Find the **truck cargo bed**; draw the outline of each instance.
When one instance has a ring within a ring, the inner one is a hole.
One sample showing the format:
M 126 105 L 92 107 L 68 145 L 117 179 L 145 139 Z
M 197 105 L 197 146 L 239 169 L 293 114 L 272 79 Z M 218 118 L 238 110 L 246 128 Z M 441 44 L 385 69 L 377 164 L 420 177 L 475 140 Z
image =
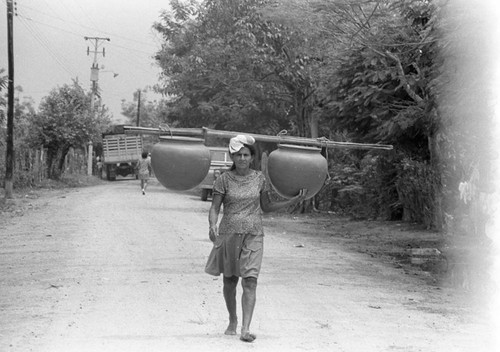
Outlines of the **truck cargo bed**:
M 118 163 L 125 162 L 136 161 L 140 158 L 142 151 L 142 141 L 140 136 L 126 135 L 109 135 L 103 138 L 104 163 Z

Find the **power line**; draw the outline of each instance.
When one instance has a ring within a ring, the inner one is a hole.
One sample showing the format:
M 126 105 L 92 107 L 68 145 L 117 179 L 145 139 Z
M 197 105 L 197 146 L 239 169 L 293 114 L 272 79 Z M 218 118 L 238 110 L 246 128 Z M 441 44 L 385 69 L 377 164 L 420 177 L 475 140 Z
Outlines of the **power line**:
M 73 32 L 66 29 L 38 21 L 20 14 L 19 16 L 24 18 L 24 19 L 37 24 L 51 28 L 55 29 L 59 31 L 67 33 L 81 38 L 83 35 L 80 33 Z M 134 48 L 123 46 L 116 44 L 111 44 L 110 42 L 110 45 L 116 47 L 125 49 L 129 51 L 134 51 L 140 53 L 151 55 L 155 54 L 154 53 Z
M 78 17 L 74 15 L 72 11 L 66 6 L 65 1 L 60 1 L 59 4 L 63 6 L 67 13 L 69 13 L 72 18 L 73 18 L 76 23 L 82 27 L 84 26 L 80 23 L 80 22 Z
M 74 32 L 55 26 L 37 21 L 22 15 L 17 16 L 24 20 L 23 25 L 25 25 L 33 36 L 51 55 L 64 68 L 67 67 L 57 58 L 55 53 L 51 50 L 48 41 L 40 37 L 37 33 L 40 32 L 33 29 L 28 23 L 28 21 L 37 24 L 58 30 L 59 31 L 67 33 L 80 38 L 83 36 L 78 33 Z M 143 58 L 135 55 L 130 52 L 133 52 L 150 55 L 151 60 L 154 53 L 119 45 L 113 43 L 109 43 L 110 46 L 120 49 L 126 50 L 126 54 L 125 52 L 121 59 L 128 62 L 134 67 L 147 73 L 151 73 L 147 69 L 143 68 L 143 64 L 137 61 L 143 61 Z M 130 60 L 130 55 L 134 56 L 136 61 Z M 68 73 L 70 72 L 66 69 L 65 69 Z
M 122 46 L 115 44 L 110 44 L 110 45 L 121 48 L 132 51 L 135 51 L 141 53 L 148 54 L 152 55 L 153 53 L 133 48 L 129 48 L 129 47 Z
M 64 71 L 72 77 L 78 78 L 82 70 L 73 68 L 75 60 L 64 58 L 68 51 L 58 49 L 58 42 L 54 41 L 55 38 L 62 38 L 65 32 L 70 35 L 69 40 L 76 41 L 70 37 L 81 38 L 85 36 L 79 32 L 81 28 L 92 28 L 92 34 L 96 31 L 95 27 L 87 26 L 82 22 L 87 22 L 85 15 L 81 17 L 78 23 L 63 19 L 59 15 L 66 16 L 60 12 L 65 8 L 56 9 L 53 4 L 49 5 L 45 0 L 41 0 L 40 6 L 46 6 L 41 10 L 22 4 L 23 0 L 16 0 L 20 2 L 17 6 L 20 10 L 18 15 L 19 23 L 23 27 L 28 39 L 36 42 L 41 48 L 54 62 L 54 68 Z M 147 41 L 140 41 L 117 34 L 118 41 L 114 40 L 107 46 L 111 46 L 110 56 L 118 57 L 120 61 L 128 62 L 132 66 L 128 73 L 128 80 L 140 82 L 144 76 L 141 72 L 149 74 L 156 70 L 160 73 L 160 69 L 155 67 L 154 55 L 159 49 L 159 42 L 151 43 Z M 115 97 L 127 101 L 130 92 L 117 94 L 117 89 L 108 89 L 104 95 L 108 97 Z M 81 15 L 77 8 L 83 9 L 75 6 L 72 15 Z M 130 42 L 140 43 L 141 46 L 132 45 L 126 46 Z M 156 79 L 151 79 L 151 85 L 155 84 Z M 98 33 L 109 33 L 111 32 L 98 31 Z M 36 6 L 34 2 L 28 5 Z M 151 52 L 147 48 L 154 48 Z M 50 30 L 44 29 L 43 27 L 50 28 Z
M 39 35 L 40 31 L 35 30 L 29 23 L 37 24 L 51 28 L 73 35 L 73 36 L 81 38 L 82 36 L 81 34 L 66 30 L 59 27 L 40 22 L 32 19 L 20 14 L 18 17 L 23 20 L 22 23 L 29 31 L 31 34 L 48 53 L 60 64 L 65 71 L 71 74 L 70 70 L 67 67 L 57 56 L 51 48 L 47 40 L 43 38 Z M 133 49 L 110 42 L 109 45 L 116 48 L 121 51 L 126 50 L 120 59 L 127 61 L 134 67 L 146 73 L 151 73 L 146 69 L 145 69 L 143 64 L 137 61 L 144 61 L 144 58 L 138 56 L 131 52 L 141 53 L 153 56 L 154 53 L 147 52 L 135 49 Z M 134 56 L 136 61 L 130 59 L 131 55 Z M 129 74 L 133 74 L 131 71 Z
M 51 28 L 55 29 L 59 31 L 66 32 L 66 33 L 74 35 L 81 38 L 82 36 L 81 34 L 70 31 L 62 28 L 51 25 L 37 21 L 31 18 L 27 17 L 23 15 L 18 15 L 18 17 L 21 17 L 28 21 Z
M 87 26 L 82 24 L 79 21 L 76 25 L 77 26 L 87 30 L 89 29 L 94 31 L 111 36 L 114 38 L 120 38 L 127 41 L 142 44 L 140 45 L 155 47 L 154 45 L 140 40 L 138 40 L 123 36 L 119 34 L 103 31 L 94 27 Z M 27 8 L 45 16 L 47 16 L 69 24 L 75 25 L 74 22 L 68 21 L 60 17 L 52 15 L 35 8 L 26 5 L 22 5 L 22 7 Z M 64 31 L 62 28 L 45 24 L 38 22 L 41 24 L 58 29 Z M 32 20 L 34 19 L 29 19 Z
M 152 44 L 147 44 L 142 41 L 141 44 L 146 44 L 151 47 L 155 47 L 155 51 L 146 51 L 118 44 L 114 42 L 109 45 L 118 49 L 126 50 L 122 56 L 122 60 L 128 61 L 131 64 L 136 68 L 150 74 L 147 68 L 144 68 L 144 57 L 135 55 L 134 53 L 144 54 L 148 55 L 148 59 L 151 60 L 151 64 L 153 64 L 153 56 L 159 48 Z M 55 30 L 73 35 L 73 36 L 81 38 L 83 35 L 79 33 L 51 24 L 38 21 L 23 14 L 22 16 L 26 21 L 30 21 L 32 23 L 51 28 Z M 21 7 L 33 10 L 35 12 L 63 22 L 69 23 L 69 22 L 57 16 L 52 15 L 29 6 L 24 5 Z M 31 34 L 35 37 L 37 37 L 39 42 L 44 42 L 43 46 L 49 51 L 49 45 L 47 41 L 44 41 L 35 35 L 31 29 Z M 117 36 L 127 41 L 138 42 L 138 41 L 118 35 Z M 92 28 L 80 24 L 79 27 L 86 28 Z M 22 23 L 27 27 L 33 27 L 26 23 Z M 52 51 L 51 54 L 54 58 L 55 55 Z
M 74 32 L 55 26 L 41 22 L 35 20 L 31 18 L 27 17 L 23 15 L 18 15 L 18 16 L 23 18 L 28 21 L 44 26 L 55 29 L 59 31 L 74 35 L 75 36 L 81 38 L 83 35 L 79 33 Z M 146 54 L 151 55 L 155 54 L 154 53 L 148 52 L 141 50 L 110 43 L 110 45 L 115 47 L 122 48 L 128 50 Z
M 71 76 L 75 77 L 71 69 L 61 60 L 59 58 L 55 52 L 51 48 L 49 43 L 40 33 L 40 31 L 35 30 L 27 20 L 21 15 L 19 15 L 20 23 L 24 25 L 24 26 L 33 37 L 48 54 Z
M 83 13 L 86 18 L 93 26 L 93 28 L 97 28 L 97 26 L 93 21 L 93 19 L 89 16 L 88 16 L 86 11 L 84 9 L 80 4 L 80 1 L 77 0 L 72 2 L 80 9 L 81 13 Z

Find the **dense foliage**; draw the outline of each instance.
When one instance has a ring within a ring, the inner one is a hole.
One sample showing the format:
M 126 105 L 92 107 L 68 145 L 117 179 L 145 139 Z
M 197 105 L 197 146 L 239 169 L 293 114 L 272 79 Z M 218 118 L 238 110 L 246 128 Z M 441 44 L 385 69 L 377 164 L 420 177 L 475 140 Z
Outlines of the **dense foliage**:
M 266 1 L 228 1 L 205 1 L 198 8 L 192 4 L 182 6 L 177 2 L 172 3 L 173 13 L 163 13 L 162 21 L 154 25 L 156 30 L 164 36 L 165 44 L 155 58 L 163 69 L 165 78 L 163 91 L 176 96 L 173 114 L 186 127 L 206 126 L 214 128 L 275 134 L 284 128 L 304 136 L 309 130 L 305 128 L 310 110 L 307 104 L 311 97 L 312 84 L 310 74 L 305 64 L 314 60 L 295 50 L 303 39 L 293 35 L 284 26 L 266 20 L 261 12 Z
M 434 85 L 439 65 L 435 24 L 438 10 L 431 3 L 424 1 L 403 1 L 397 2 L 369 1 L 360 6 L 354 2 L 318 2 L 313 6 L 328 19 L 322 32 L 330 34 L 332 46 L 336 46 L 340 52 L 332 54 L 336 64 L 331 73 L 328 94 L 322 99 L 325 107 L 322 111 L 332 130 L 347 131 L 348 138 L 368 142 L 378 141 L 394 145 L 395 153 L 381 155 L 375 158 L 363 154 L 361 160 L 371 160 L 371 163 L 360 163 L 357 171 L 360 176 L 361 188 L 356 188 L 356 193 L 371 194 L 375 186 L 379 195 L 371 197 L 361 204 L 366 204 L 368 209 L 379 209 L 380 213 L 371 215 L 386 218 L 401 216 L 404 220 L 421 222 L 429 226 L 440 226 L 440 209 L 434 198 L 440 191 L 440 177 L 431 177 L 425 170 L 436 168 L 437 160 L 435 142 L 439 121 L 436 110 Z M 414 172 L 408 172 L 408 165 L 415 167 Z M 428 186 L 432 191 L 422 193 Z
M 176 97 L 170 104 L 171 113 L 181 126 L 192 127 L 204 126 L 221 129 L 275 134 L 284 129 L 297 136 L 334 138 L 346 141 L 393 144 L 395 152 L 330 152 L 330 172 L 333 176 L 319 196 L 320 204 L 332 203 L 337 210 L 359 217 L 398 218 L 425 223 L 429 227 L 440 226 L 440 207 L 435 198 L 441 190 L 441 181 L 436 169 L 438 158 L 436 139 L 439 124 L 435 87 L 440 65 L 439 36 L 436 26 L 439 12 L 434 2 L 413 0 L 389 1 L 329 1 L 213 0 L 200 2 L 171 1 L 172 11 L 163 13 L 155 28 L 164 38 L 164 45 L 155 58 L 164 71 L 162 90 Z M 418 192 L 421 187 L 428 184 L 429 192 Z
M 127 117 L 128 124 L 135 127 L 138 123 L 142 127 L 157 127 L 164 124 L 170 125 L 174 121 L 170 121 L 169 112 L 169 108 L 167 105 L 167 99 L 156 100 L 152 101 L 148 99 L 148 95 L 149 89 L 143 89 L 134 93 L 132 102 L 122 101 L 122 114 Z
M 92 141 L 94 146 L 98 146 L 101 138 L 101 133 L 106 129 L 110 122 L 107 109 L 97 106 L 92 114 L 90 110 L 90 94 L 83 89 L 76 80 L 70 85 L 55 88 L 42 100 L 37 111 L 34 101 L 30 98 L 19 99 L 19 93 L 23 92 L 20 86 L 15 86 L 14 111 L 14 164 L 15 169 L 13 182 L 15 187 L 21 187 L 32 186 L 39 180 L 45 177 L 57 180 L 63 174 L 68 152 L 72 151 L 71 156 L 82 159 L 82 163 L 86 163 L 87 144 Z M 2 94 L 0 101 L 0 181 L 5 175 L 6 106 L 6 102 Z M 4 88 L 7 77 L 0 76 L 0 89 Z
M 89 140 L 94 143 L 98 141 L 102 132 L 109 123 L 106 110 L 98 109 L 90 112 L 90 97 L 75 80 L 72 85 L 64 85 L 54 89 L 43 100 L 40 105 L 38 114 L 34 115 L 30 122 L 29 140 L 29 146 L 36 147 L 42 146 L 47 149 L 49 178 L 59 178 L 63 171 L 65 158 L 71 148 L 86 150 Z

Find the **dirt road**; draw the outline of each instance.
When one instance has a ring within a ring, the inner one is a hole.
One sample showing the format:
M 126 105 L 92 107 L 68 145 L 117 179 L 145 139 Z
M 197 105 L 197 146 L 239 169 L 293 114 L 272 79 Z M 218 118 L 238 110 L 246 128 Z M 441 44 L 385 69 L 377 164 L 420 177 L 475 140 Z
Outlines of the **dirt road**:
M 419 351 L 493 351 L 488 330 L 488 323 L 481 310 L 449 289 L 425 285 L 418 277 L 406 275 L 401 270 L 370 256 L 349 251 L 334 237 L 328 235 L 328 229 L 301 216 L 266 215 L 266 238 L 263 268 L 259 281 L 257 305 L 251 330 L 259 336 L 253 344 L 242 343 L 237 337 L 222 335 L 228 321 L 220 288 L 223 280 L 204 274 L 204 264 L 211 247 L 207 232 L 209 202 L 203 202 L 193 193 L 173 193 L 153 181 L 145 197 L 140 192 L 137 181 L 118 181 L 93 187 L 54 192 L 31 201 L 28 212 L 0 219 L 0 283 L 1 287 L 0 326 L 0 351 L 10 352 L 157 351 Z

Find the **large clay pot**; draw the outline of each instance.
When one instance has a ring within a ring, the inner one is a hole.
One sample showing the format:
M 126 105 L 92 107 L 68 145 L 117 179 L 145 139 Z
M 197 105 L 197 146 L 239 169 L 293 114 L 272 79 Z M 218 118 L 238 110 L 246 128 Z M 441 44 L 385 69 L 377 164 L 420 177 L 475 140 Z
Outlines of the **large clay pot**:
M 311 198 L 319 192 L 323 185 L 328 174 L 328 168 L 327 161 L 320 153 L 320 149 L 315 147 L 310 147 L 282 144 L 269 155 L 267 166 L 269 177 L 274 188 L 280 195 L 286 198 L 291 198 L 299 193 L 300 189 L 308 189 L 306 199 Z
M 204 140 L 195 138 L 185 137 L 160 137 L 160 142 L 154 145 L 151 156 L 152 166 L 155 176 L 162 185 L 169 189 L 181 191 L 190 189 L 200 184 L 207 174 L 210 167 L 210 151 L 204 144 Z

